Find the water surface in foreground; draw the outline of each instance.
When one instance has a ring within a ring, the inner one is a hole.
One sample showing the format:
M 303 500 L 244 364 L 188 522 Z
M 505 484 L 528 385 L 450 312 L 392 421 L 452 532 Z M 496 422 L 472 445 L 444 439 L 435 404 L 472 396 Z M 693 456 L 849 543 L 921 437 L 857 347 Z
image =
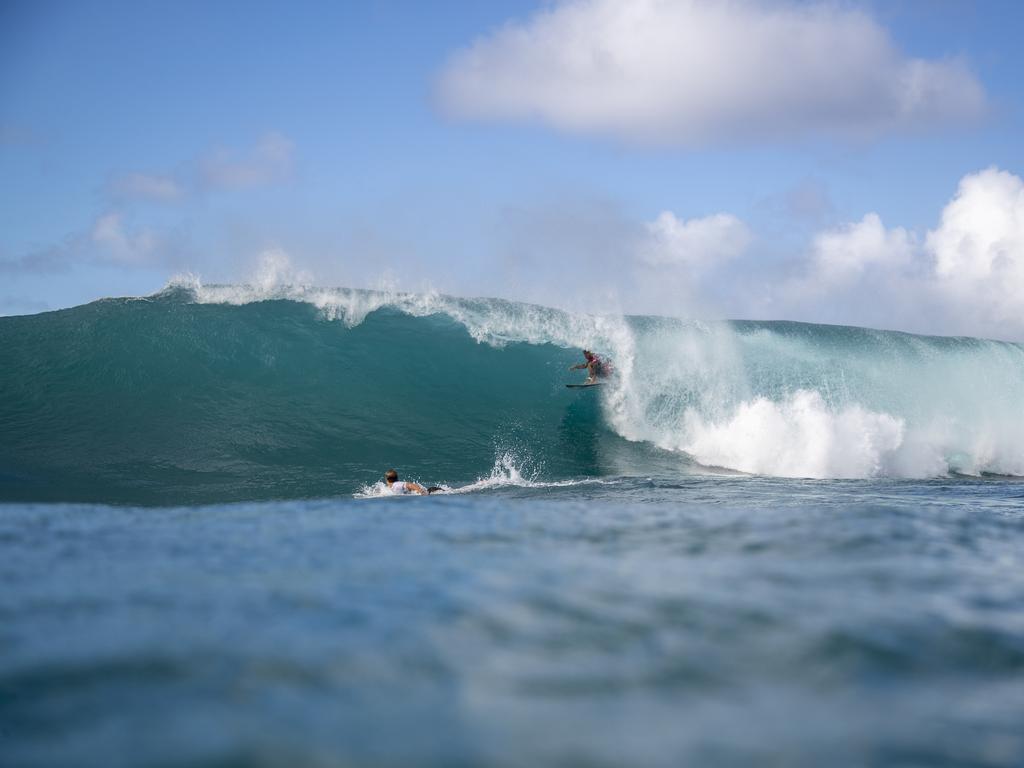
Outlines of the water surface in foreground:
M 582 765 L 633 766 L 1021 766 L 1024 755 L 1024 482 L 999 480 L 803 481 L 698 476 L 676 480 L 613 478 L 547 488 L 496 488 L 484 493 L 413 499 L 350 499 L 171 508 L 7 504 L 0 507 L 0 760 L 10 766 Z

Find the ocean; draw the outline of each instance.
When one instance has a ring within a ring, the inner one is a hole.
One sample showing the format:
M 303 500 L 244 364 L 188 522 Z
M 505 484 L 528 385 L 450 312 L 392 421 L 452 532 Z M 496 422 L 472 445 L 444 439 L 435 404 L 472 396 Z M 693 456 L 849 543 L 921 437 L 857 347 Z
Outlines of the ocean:
M 511 301 L 340 289 L 179 284 L 146 298 L 108 299 L 54 313 L 0 318 L 0 766 L 1023 766 L 1024 749 L 1024 345 L 798 323 L 582 315 Z M 601 388 L 570 390 L 584 346 L 612 360 L 616 374 Z M 432 496 L 392 497 L 381 478 L 393 466 L 404 479 L 445 488 Z

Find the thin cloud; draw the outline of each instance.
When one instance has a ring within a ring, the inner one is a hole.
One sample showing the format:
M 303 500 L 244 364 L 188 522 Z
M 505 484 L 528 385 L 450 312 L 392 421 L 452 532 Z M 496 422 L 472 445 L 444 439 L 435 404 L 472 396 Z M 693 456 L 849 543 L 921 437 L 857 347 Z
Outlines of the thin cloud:
M 292 175 L 294 164 L 294 144 L 286 137 L 277 133 L 270 133 L 263 137 L 250 151 L 242 153 L 224 148 L 215 150 L 199 161 L 199 183 L 203 189 L 242 189 L 266 186 L 287 180 Z
M 832 213 L 834 209 L 827 186 L 819 179 L 808 178 L 802 180 L 784 194 L 781 199 L 781 206 L 786 215 L 795 220 L 802 221 L 820 222 Z
M 293 173 L 295 144 L 281 133 L 271 132 L 261 137 L 252 147 L 241 149 L 218 147 L 185 162 L 179 171 L 171 173 L 155 173 L 135 171 L 116 176 L 109 184 L 107 190 L 109 200 L 121 206 L 139 202 L 179 203 L 202 193 L 226 190 L 242 190 L 270 186 L 287 181 Z
M 293 168 L 294 144 L 280 133 L 267 133 L 249 150 L 241 152 L 222 148 L 184 163 L 178 173 L 150 173 L 135 171 L 114 177 L 105 185 L 106 210 L 98 215 L 91 226 L 69 234 L 61 242 L 16 256 L 0 255 L 0 274 L 56 273 L 66 271 L 78 263 L 115 264 L 131 267 L 150 267 L 156 265 L 180 266 L 190 255 L 188 236 L 178 228 L 142 226 L 146 203 L 185 203 L 206 192 L 247 189 L 280 183 L 290 177 Z
M 26 126 L 8 122 L 0 122 L 0 147 L 11 147 L 20 148 L 45 145 L 48 140 L 38 131 Z
M 184 183 L 170 176 L 135 172 L 118 177 L 111 184 L 111 196 L 121 201 L 141 201 L 174 202 L 183 198 L 186 193 Z
M 886 30 L 866 13 L 832 3 L 687 0 L 565 0 L 521 22 L 512 22 L 453 55 L 437 79 L 440 106 L 455 117 L 490 120 L 537 120 L 567 132 L 611 136 L 630 142 L 688 145 L 733 141 L 790 140 L 811 137 L 859 139 L 978 118 L 986 109 L 985 92 L 964 61 L 909 58 L 896 47 Z
M 629 216 L 620 204 L 610 200 L 573 201 L 547 201 L 542 204 L 505 211 L 496 235 L 497 262 L 480 271 L 473 293 L 482 291 L 515 299 L 532 301 L 575 311 L 603 313 L 623 312 L 688 316 L 712 310 L 702 297 L 704 287 L 745 253 L 753 237 L 747 225 L 734 215 L 722 213 L 688 219 L 666 210 L 647 222 Z
M 33 314 L 49 310 L 50 308 L 47 302 L 16 296 L 0 296 L 0 316 L 24 315 Z
M 188 256 L 187 240 L 177 232 L 158 232 L 153 229 L 131 225 L 122 210 L 110 210 L 98 216 L 89 229 L 71 234 L 58 244 L 38 249 L 16 258 L 0 258 L 0 274 L 22 275 L 27 274 L 53 274 L 67 271 L 80 264 L 112 264 L 124 267 L 151 267 L 157 265 L 177 265 Z
M 72 236 L 65 239 L 63 243 L 44 248 L 37 249 L 23 255 L 12 258 L 0 258 L 0 274 L 37 274 L 56 273 L 66 271 L 70 268 L 69 254 L 75 250 L 82 240 L 81 236 Z
M 139 265 L 150 264 L 154 262 L 161 247 L 161 241 L 152 230 L 129 231 L 125 226 L 122 213 L 110 212 L 100 216 L 94 224 L 91 235 L 92 242 L 98 246 L 101 258 L 123 265 Z

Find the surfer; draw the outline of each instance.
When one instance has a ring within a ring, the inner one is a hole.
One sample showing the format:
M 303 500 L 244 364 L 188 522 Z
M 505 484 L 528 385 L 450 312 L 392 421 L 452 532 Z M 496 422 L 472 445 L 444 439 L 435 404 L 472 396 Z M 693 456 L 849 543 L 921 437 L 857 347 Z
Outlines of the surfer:
M 389 469 L 385 474 L 385 481 L 388 488 L 393 494 L 399 495 L 409 493 L 416 493 L 422 495 L 427 495 L 434 492 L 443 490 L 443 488 L 436 486 L 425 488 L 416 482 L 399 480 L 397 471 L 394 469 Z
M 589 384 L 596 383 L 599 378 L 603 378 L 609 375 L 612 369 L 610 364 L 599 356 L 584 348 L 583 354 L 587 361 L 570 367 L 569 370 L 577 370 L 586 368 L 589 374 L 585 383 Z

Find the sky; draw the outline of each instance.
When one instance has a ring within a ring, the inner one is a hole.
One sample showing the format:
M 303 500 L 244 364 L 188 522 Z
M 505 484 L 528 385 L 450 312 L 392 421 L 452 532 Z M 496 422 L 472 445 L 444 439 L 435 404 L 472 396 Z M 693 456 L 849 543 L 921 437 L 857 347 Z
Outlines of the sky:
M 111 296 L 152 294 L 185 275 L 210 283 L 263 281 L 496 296 L 586 311 L 824 322 L 1024 341 L 1024 56 L 1018 43 L 1024 5 L 1014 0 L 777 0 L 567 0 L 467 2 L 263 2 L 4 0 L 0 13 L 0 315 L 35 313 Z

